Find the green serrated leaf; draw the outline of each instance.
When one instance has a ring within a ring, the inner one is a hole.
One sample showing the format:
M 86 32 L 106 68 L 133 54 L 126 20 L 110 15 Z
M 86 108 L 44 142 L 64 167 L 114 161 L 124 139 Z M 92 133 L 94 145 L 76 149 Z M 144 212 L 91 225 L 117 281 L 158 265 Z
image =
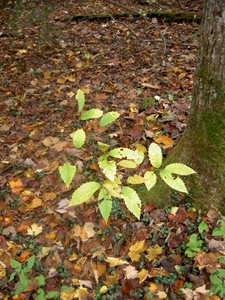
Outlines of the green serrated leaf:
M 136 151 L 126 148 L 116 148 L 112 150 L 109 153 L 109 155 L 115 158 L 119 158 L 119 159 L 123 158 L 132 159 L 140 159 L 141 155 L 140 157 L 139 151 L 135 150 Z
M 115 121 L 120 115 L 118 112 L 114 111 L 110 112 L 109 112 L 105 114 L 104 114 L 100 120 L 99 124 L 101 128 L 102 127 L 105 126 Z
M 196 234 L 192 234 L 189 238 L 189 242 L 187 244 L 188 247 L 193 251 L 197 252 L 201 250 L 201 247 L 203 242 L 202 240 L 198 240 L 198 235 Z
M 103 111 L 102 110 L 93 108 L 94 109 L 91 109 L 83 113 L 80 117 L 81 120 L 85 120 L 94 119 L 101 117 L 103 115 Z
M 84 202 L 87 202 L 99 188 L 100 186 L 100 184 L 94 181 L 93 181 L 82 184 L 78 189 L 76 189 L 72 196 L 72 198 L 69 204 L 69 206 L 79 205 L 80 204 Z
M 138 195 L 134 189 L 125 186 L 125 187 L 122 188 L 122 192 L 124 199 L 125 204 L 130 212 L 139 219 L 140 219 L 141 209 L 141 201 Z
M 74 147 L 78 149 L 82 147 L 85 142 L 86 136 L 86 135 L 83 129 L 77 129 L 76 131 L 70 134 L 71 139 L 72 137 Z
M 107 144 L 101 142 L 97 142 L 99 150 L 103 152 L 104 152 L 108 150 L 110 146 Z
M 215 228 L 212 233 L 212 236 L 222 236 L 225 242 L 225 223 L 222 219 L 221 226 L 221 228 Z
M 85 102 L 85 96 L 82 90 L 80 89 L 79 88 L 76 94 L 76 98 L 78 102 L 78 112 L 79 112 L 83 109 Z
M 106 223 L 107 223 L 109 217 L 112 209 L 112 200 L 106 199 L 103 200 L 103 201 L 98 204 L 101 214 L 103 217 Z
M 117 171 L 117 169 L 115 161 L 110 161 L 106 159 L 104 160 L 98 161 L 98 164 L 103 173 L 106 177 L 112 181 L 113 181 Z
M 225 280 L 225 269 L 224 269 L 218 268 L 220 269 L 216 269 L 215 272 L 219 277 L 223 277 Z
M 37 282 L 39 287 L 46 285 L 45 284 L 45 277 L 42 275 L 35 277 L 35 281 Z
M 17 274 L 17 271 L 13 272 L 12 272 L 9 278 L 8 282 L 10 282 L 14 279 Z
M 162 162 L 162 151 L 160 147 L 155 143 L 151 143 L 148 150 L 148 154 L 151 165 L 155 168 L 159 168 L 161 166 Z
M 34 255 L 30 257 L 27 262 L 27 266 L 28 270 L 32 269 L 34 265 L 36 257 L 34 256 L 36 255 Z
M 60 293 L 57 291 L 49 291 L 51 292 L 47 292 L 46 296 L 45 294 L 46 299 L 59 299 Z
M 193 169 L 183 164 L 179 163 L 174 163 L 172 164 L 171 164 L 165 167 L 165 170 L 170 171 L 168 172 L 173 173 L 179 175 L 190 175 L 196 173 Z
M 63 166 L 59 166 L 59 172 L 62 179 L 67 187 L 69 187 L 71 182 L 72 182 L 74 176 L 76 172 L 76 167 L 71 165 L 69 164 L 71 163 L 66 162 Z
M 129 176 L 127 180 L 128 183 L 133 184 L 140 184 L 145 183 L 146 180 L 141 176 L 137 174 L 133 175 L 135 176 Z
M 130 160 L 122 160 L 118 163 L 116 164 L 118 165 L 125 168 L 129 168 L 133 169 L 137 167 L 137 164 L 134 162 Z
M 182 179 L 178 177 L 175 178 L 170 172 L 164 169 L 159 172 L 161 177 L 167 185 L 168 185 L 172 188 L 176 190 L 184 193 L 188 193 L 188 192 L 184 183 Z
M 200 224 L 198 226 L 198 230 L 201 235 L 204 231 L 208 232 L 209 230 L 209 228 L 207 224 L 202 220 Z
M 149 190 L 156 184 L 157 178 L 156 174 L 152 171 L 148 171 L 144 174 L 145 184 L 146 187 L 148 191 Z
M 28 279 L 26 273 L 23 271 L 22 271 L 19 276 L 19 284 L 16 289 L 15 293 L 18 294 L 19 294 L 24 291 L 25 291 L 28 285 L 28 284 L 32 281 Z
M 11 259 L 10 262 L 10 266 L 15 269 L 21 269 L 22 268 L 22 264 L 19 262 L 13 259 Z

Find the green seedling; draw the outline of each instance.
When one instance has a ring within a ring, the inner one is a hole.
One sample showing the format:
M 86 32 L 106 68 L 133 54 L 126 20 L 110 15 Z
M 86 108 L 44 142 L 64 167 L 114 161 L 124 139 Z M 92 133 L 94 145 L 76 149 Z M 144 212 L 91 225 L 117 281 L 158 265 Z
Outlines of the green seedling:
M 32 269 L 34 265 L 35 261 L 35 256 L 31 256 L 26 263 L 23 264 L 18 261 L 13 259 L 11 260 L 10 261 L 10 265 L 14 270 L 11 274 L 8 282 L 10 282 L 15 279 L 16 274 L 19 278 L 19 281 L 16 286 L 16 290 L 15 292 L 16 294 L 20 294 L 21 292 L 25 291 L 28 285 L 31 281 L 29 278 L 29 273 Z
M 196 234 L 192 234 L 189 238 L 189 242 L 187 243 L 187 247 L 185 251 L 185 255 L 186 255 L 191 258 L 195 256 L 195 254 L 201 250 L 201 247 L 203 242 L 202 240 L 198 240 L 198 235 Z
M 222 219 L 220 228 L 215 228 L 212 233 L 212 236 L 218 236 L 222 237 L 225 242 L 225 223 Z
M 106 223 L 112 211 L 114 199 L 120 199 L 124 201 L 127 208 L 134 216 L 140 219 L 141 209 L 141 201 L 137 193 L 134 189 L 127 185 L 120 179 L 121 170 L 133 171 L 134 175 L 127 178 L 127 184 L 144 184 L 149 191 L 157 183 L 157 174 L 162 178 L 165 183 L 175 190 L 182 192 L 187 193 L 186 187 L 180 176 L 193 174 L 196 172 L 186 165 L 179 163 L 173 163 L 168 165 L 164 168 L 161 167 L 163 158 L 162 151 L 160 147 L 155 143 L 151 143 L 148 149 L 148 157 L 151 164 L 154 169 L 148 170 L 143 175 L 137 174 L 138 167 L 142 164 L 145 156 L 144 152 L 140 150 L 132 150 L 128 148 L 124 148 L 120 147 L 111 149 L 109 145 L 101 142 L 97 142 L 98 148 L 101 153 L 97 160 L 98 165 L 101 172 L 96 172 L 97 181 L 93 180 L 81 184 L 73 193 L 69 206 L 74 206 L 89 201 L 97 192 L 98 206 L 100 211 Z M 85 99 L 84 93 L 78 89 L 76 96 L 78 111 L 80 114 L 80 121 L 88 121 L 92 119 L 99 119 L 99 127 L 104 127 L 116 121 L 120 114 L 115 111 L 104 113 L 103 110 L 94 108 L 84 111 Z M 59 167 L 59 173 L 66 186 L 69 187 L 76 173 L 76 167 L 67 162 L 64 165 Z M 83 147 L 87 139 L 85 130 L 81 128 L 70 134 L 74 147 L 78 149 Z
M 210 290 L 210 294 L 217 295 L 221 297 L 221 299 L 224 299 L 225 295 L 225 269 L 216 269 L 214 273 L 215 274 L 210 275 L 210 280 L 212 284 L 212 286 Z
M 13 259 L 10 261 L 10 265 L 14 270 L 11 274 L 9 278 L 8 282 L 10 282 L 14 280 L 17 275 L 19 279 L 19 280 L 16 285 L 15 295 L 16 294 L 17 295 L 27 290 L 29 284 L 33 282 L 36 282 L 38 287 L 36 294 L 34 298 L 35 300 L 56 299 L 58 299 L 59 295 L 59 292 L 55 291 L 47 292 L 47 294 L 43 288 L 45 284 L 45 279 L 43 275 L 37 276 L 35 278 L 31 278 L 30 276 L 30 272 L 34 267 L 36 257 L 33 255 L 28 259 L 26 263 L 23 263 L 23 264 L 18 261 Z

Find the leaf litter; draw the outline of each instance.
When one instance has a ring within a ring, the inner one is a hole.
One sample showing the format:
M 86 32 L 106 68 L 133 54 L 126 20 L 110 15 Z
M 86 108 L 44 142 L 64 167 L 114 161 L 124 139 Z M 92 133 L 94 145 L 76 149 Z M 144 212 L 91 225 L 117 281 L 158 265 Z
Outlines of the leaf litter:
M 69 136 L 79 125 L 75 98 L 76 92 L 80 87 L 85 93 L 91 110 L 94 99 L 94 106 L 107 111 L 117 111 L 121 116 L 109 130 L 104 127 L 100 130 L 95 120 L 89 122 L 84 131 L 94 132 L 96 141 L 101 145 L 107 145 L 108 136 L 113 147 L 126 147 L 132 143 L 135 147 L 147 147 L 152 140 L 162 147 L 166 155 L 177 143 L 185 127 L 190 106 L 196 48 L 179 46 L 181 42 L 196 45 L 197 24 L 175 23 L 168 24 L 155 20 L 167 40 L 175 44 L 167 44 L 167 55 L 163 54 L 162 43 L 140 41 L 148 38 L 158 40 L 161 34 L 154 25 L 141 19 L 101 22 L 80 21 L 61 26 L 53 45 L 43 42 L 39 43 L 38 25 L 31 36 L 28 26 L 24 28 L 26 34 L 22 39 L 14 36 L 13 41 L 8 37 L 1 36 L 1 74 L 0 91 L 2 99 L 0 104 L 1 116 L 0 148 L 1 152 L 0 173 L 1 184 L 0 199 L 0 298 L 7 299 L 71 299 L 223 299 L 219 291 L 222 277 L 211 277 L 217 269 L 224 270 L 224 260 L 219 260 L 224 254 L 224 223 L 220 226 L 222 217 L 215 208 L 204 214 L 195 210 L 189 203 L 179 204 L 163 209 L 157 209 L 151 204 L 142 204 L 140 221 L 126 211 L 125 205 L 115 201 L 109 221 L 105 223 L 96 207 L 94 198 L 90 203 L 69 208 L 69 203 L 73 190 L 62 183 L 56 169 L 69 155 L 71 163 L 76 164 L 77 174 L 72 183 L 75 188 L 88 176 L 92 178 L 98 167 L 95 163 L 87 164 L 89 160 L 94 158 L 96 149 L 74 148 Z M 117 4 L 109 1 L 108 6 L 101 1 L 70 4 L 71 12 L 86 14 L 103 12 L 108 13 L 122 13 L 128 2 L 124 0 Z M 52 20 L 63 18 L 68 14 L 69 6 L 59 3 L 52 16 Z M 157 9 L 157 1 L 145 1 L 141 5 L 137 1 L 134 5 L 135 9 Z M 1 21 L 5 29 L 8 11 L 3 9 Z M 193 11 L 199 11 L 199 1 L 191 1 Z M 35 262 L 31 269 L 27 264 L 35 255 Z M 210 296 L 209 291 L 213 283 L 216 293 Z M 184 1 L 184 9 L 189 10 L 189 1 Z M 167 10 L 171 4 L 159 2 Z M 179 10 L 179 1 L 174 1 L 175 9 Z M 16 272 L 12 282 L 9 275 Z M 140 39 L 135 37 L 133 31 Z

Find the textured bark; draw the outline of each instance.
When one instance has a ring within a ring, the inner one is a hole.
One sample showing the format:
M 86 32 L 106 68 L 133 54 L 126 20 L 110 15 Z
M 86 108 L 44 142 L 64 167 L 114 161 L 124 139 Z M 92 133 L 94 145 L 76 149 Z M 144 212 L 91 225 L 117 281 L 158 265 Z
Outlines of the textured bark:
M 190 166 L 196 170 L 198 174 L 185 178 L 187 179 L 192 202 L 196 207 L 209 209 L 211 203 L 225 213 L 225 0 L 206 0 L 201 28 L 200 42 L 198 63 L 195 74 L 195 78 L 191 111 L 187 127 L 180 142 L 168 158 L 167 163 L 174 162 L 181 162 Z M 141 191 L 141 195 L 145 201 L 154 201 L 162 206 L 168 204 L 169 193 L 160 182 L 159 187 L 148 193 Z

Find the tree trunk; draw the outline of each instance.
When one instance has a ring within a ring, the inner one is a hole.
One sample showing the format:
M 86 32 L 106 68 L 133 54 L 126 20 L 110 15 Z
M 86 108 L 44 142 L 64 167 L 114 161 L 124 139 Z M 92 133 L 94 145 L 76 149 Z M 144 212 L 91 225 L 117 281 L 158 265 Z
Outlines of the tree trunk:
M 189 120 L 185 131 L 181 140 L 166 161 L 166 164 L 173 162 L 180 162 L 192 167 L 198 174 L 183 179 L 187 184 L 191 200 L 195 207 L 200 208 L 208 209 L 212 204 L 221 210 L 225 214 L 225 0 L 206 0 L 204 10 L 203 18 L 201 26 L 200 45 L 199 50 L 198 63 L 195 74 L 192 105 Z M 169 193 L 167 189 L 160 181 L 158 187 L 147 193 L 142 190 L 140 195 L 145 201 L 157 203 L 161 206 L 168 204 Z

